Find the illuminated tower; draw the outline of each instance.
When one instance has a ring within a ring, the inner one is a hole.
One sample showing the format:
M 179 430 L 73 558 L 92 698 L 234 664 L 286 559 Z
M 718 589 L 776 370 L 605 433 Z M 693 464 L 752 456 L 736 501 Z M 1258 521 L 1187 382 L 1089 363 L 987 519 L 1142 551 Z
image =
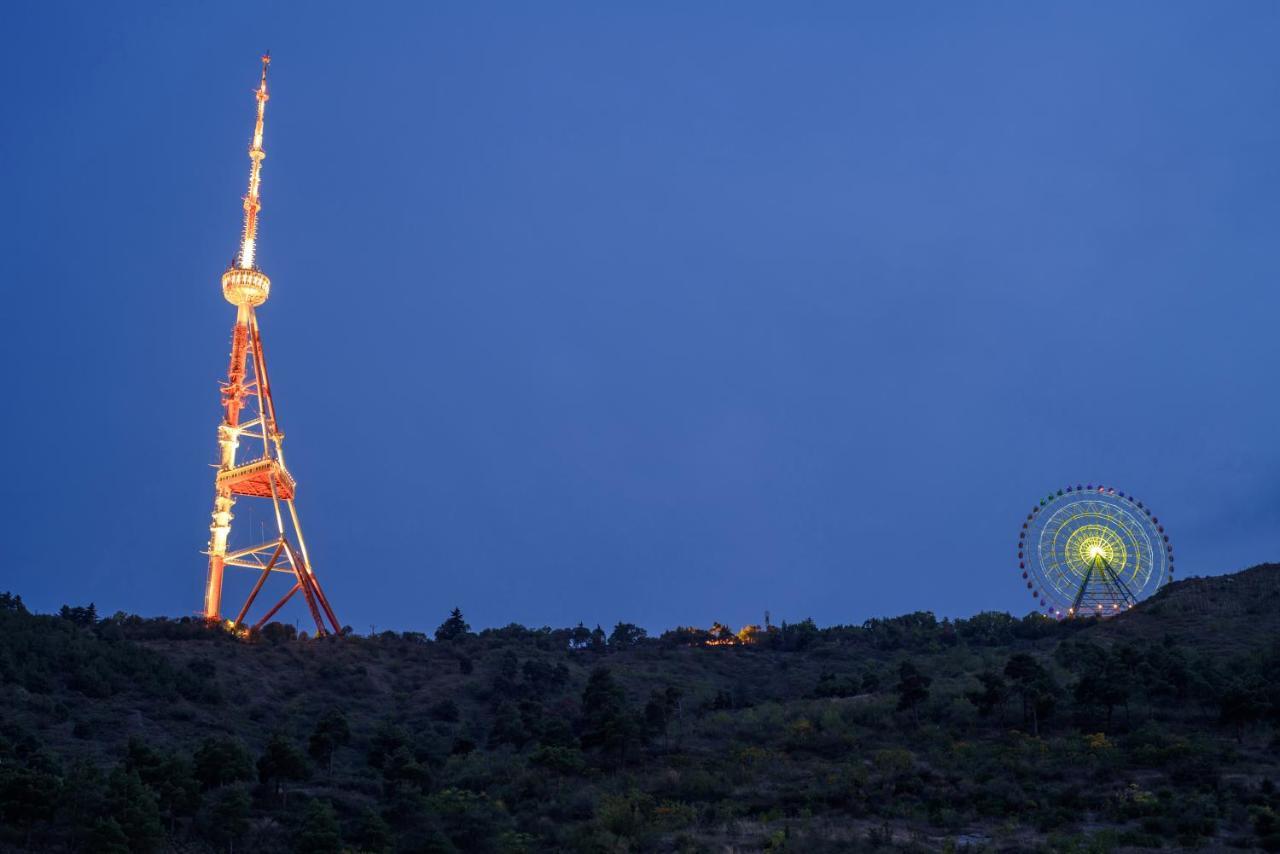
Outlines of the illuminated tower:
M 255 601 L 274 574 L 284 575 L 293 585 L 252 626 L 261 627 L 300 591 L 314 619 L 317 634 L 340 633 L 340 626 L 317 579 L 308 554 L 295 504 L 296 482 L 285 466 L 280 432 L 272 397 L 256 310 L 269 298 L 270 280 L 255 264 L 261 169 L 264 158 L 263 137 L 265 108 L 268 100 L 267 73 L 270 57 L 262 57 L 262 77 L 256 94 L 257 117 L 249 153 L 251 164 L 247 194 L 243 197 L 244 225 L 239 254 L 221 278 L 223 296 L 237 308 L 227 378 L 222 387 L 223 420 L 218 429 L 219 457 L 215 485 L 204 615 L 210 621 L 221 620 L 225 568 L 245 568 L 257 576 L 247 597 L 230 623 L 237 627 L 243 626 Z M 234 506 L 239 498 L 256 499 L 258 505 L 274 514 L 275 537 L 241 547 L 229 545 Z M 238 450 L 246 461 L 237 461 Z

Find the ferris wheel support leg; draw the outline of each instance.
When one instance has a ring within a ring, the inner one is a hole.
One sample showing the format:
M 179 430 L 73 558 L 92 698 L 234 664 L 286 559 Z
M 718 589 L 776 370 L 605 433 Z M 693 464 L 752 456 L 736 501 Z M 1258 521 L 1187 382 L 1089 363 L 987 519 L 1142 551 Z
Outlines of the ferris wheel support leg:
M 1104 560 L 1103 565 L 1107 573 L 1110 575 L 1112 583 L 1117 587 L 1129 605 L 1133 605 L 1138 602 L 1132 593 L 1119 576 L 1110 565 L 1110 563 Z
M 1090 566 L 1080 587 L 1073 602 L 1070 613 L 1073 617 L 1079 615 L 1079 608 L 1087 589 L 1094 570 L 1093 566 Z

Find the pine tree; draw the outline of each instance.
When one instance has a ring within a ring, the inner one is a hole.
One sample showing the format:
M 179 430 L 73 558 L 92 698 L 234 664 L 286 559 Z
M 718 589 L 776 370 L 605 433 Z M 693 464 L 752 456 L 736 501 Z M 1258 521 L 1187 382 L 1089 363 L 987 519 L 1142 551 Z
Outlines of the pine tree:
M 377 811 L 371 808 L 366 808 L 361 814 L 356 828 L 354 842 L 360 851 L 372 854 L 382 854 L 391 849 L 393 838 L 390 827 Z
M 251 806 L 251 800 L 247 791 L 241 785 L 221 788 L 213 797 L 198 819 L 198 826 L 204 838 L 214 843 L 231 854 L 235 849 L 235 843 L 244 838 L 248 832 Z
M 254 776 L 254 766 L 252 757 L 243 743 L 237 739 L 224 737 L 220 738 L 209 737 L 203 740 L 193 755 L 195 777 L 206 790 L 236 782 L 252 780 Z
M 301 854 L 342 854 L 342 838 L 337 818 L 333 808 L 327 801 L 317 799 L 309 802 L 303 814 L 301 829 L 295 841 L 296 850 Z
M 338 748 L 348 743 L 351 737 L 350 728 L 346 717 L 338 709 L 332 709 L 318 720 L 308 741 L 308 752 L 316 761 L 324 764 L 329 774 L 332 774 L 334 755 Z
M 460 608 L 455 607 L 448 618 L 435 630 L 435 637 L 437 641 L 451 641 L 463 637 L 471 631 L 470 625 L 466 623 Z
M 306 779 L 308 772 L 305 757 L 292 741 L 281 734 L 277 733 L 272 735 L 257 762 L 259 780 L 265 785 L 274 784 L 274 791 L 284 802 L 285 796 L 283 783 L 290 780 L 294 781 Z
M 628 744 L 634 737 L 634 723 L 626 705 L 625 693 L 607 668 L 597 667 L 590 675 L 582 697 L 582 716 L 580 742 L 583 748 L 597 748 L 623 759 Z
M 977 676 L 982 687 L 980 691 L 966 693 L 966 697 L 977 709 L 979 713 L 985 717 L 990 715 L 997 709 L 1003 709 L 1008 696 L 1008 687 L 1003 677 L 999 674 L 992 671 L 984 671 Z
M 1004 674 L 1022 701 L 1024 723 L 1030 720 L 1033 736 L 1038 737 L 1040 721 L 1051 710 L 1053 698 L 1057 691 L 1057 686 L 1049 672 L 1032 656 L 1026 653 L 1019 653 L 1012 656 L 1006 664 Z
M 897 707 L 899 711 L 907 710 L 911 711 L 913 723 L 918 724 L 919 720 L 918 711 L 920 705 L 928 699 L 931 682 L 931 678 L 922 674 L 912 662 L 905 661 L 900 665 L 897 689 L 899 699 Z
M 164 831 L 154 793 L 144 785 L 136 772 L 119 767 L 108 778 L 105 796 L 105 805 L 110 818 L 116 822 L 128 841 L 129 849 L 134 852 L 146 852 L 154 850 L 164 838 Z

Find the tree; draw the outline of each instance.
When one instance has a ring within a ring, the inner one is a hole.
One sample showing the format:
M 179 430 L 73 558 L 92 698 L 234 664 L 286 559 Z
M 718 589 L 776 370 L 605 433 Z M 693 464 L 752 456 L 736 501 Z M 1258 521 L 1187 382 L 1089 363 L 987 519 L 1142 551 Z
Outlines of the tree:
M 331 804 L 326 800 L 314 799 L 309 802 L 303 814 L 302 825 L 295 841 L 295 847 L 299 854 L 342 854 L 342 839 L 337 817 Z
M 899 698 L 897 707 L 899 711 L 911 711 L 913 723 L 918 724 L 918 710 L 920 705 L 928 699 L 931 682 L 931 678 L 921 673 L 912 661 L 903 661 L 899 669 L 899 680 L 896 688 Z
M 133 852 L 146 852 L 154 850 L 164 838 L 164 831 L 155 797 L 136 772 L 118 766 L 108 778 L 105 796 L 105 805 L 110 818 L 114 820 L 128 841 L 128 849 Z
M 1246 726 L 1262 718 L 1266 713 L 1268 706 L 1263 686 L 1251 680 L 1236 678 L 1226 684 L 1219 693 L 1218 702 L 1221 722 L 1232 726 L 1238 744 L 1242 741 Z
M 91 627 L 97 622 L 96 605 L 92 602 L 87 606 L 79 606 L 73 607 L 62 604 L 59 615 L 62 619 L 67 620 L 78 626 L 85 627 Z
M 589 645 L 592 651 L 601 653 L 606 651 L 607 638 L 604 632 L 599 624 L 591 632 Z
M 606 667 L 597 667 L 590 675 L 582 697 L 582 715 L 580 731 L 580 743 L 584 749 L 597 748 L 607 753 L 614 753 L 620 758 L 624 757 L 627 745 L 634 733 L 633 724 L 626 705 L 625 693 Z
M 509 683 L 514 681 L 517 677 L 519 673 L 519 658 L 513 650 L 507 649 L 502 652 L 498 658 L 498 675 Z
M 966 697 L 977 709 L 982 716 L 989 716 L 997 709 L 1001 710 L 1002 714 L 1009 692 L 1007 683 L 1000 674 L 989 670 L 981 673 L 977 677 L 982 688 L 978 691 L 966 693 Z
M 668 686 L 664 689 L 653 689 L 644 710 L 645 725 L 647 734 L 650 738 L 660 735 L 664 737 L 664 746 L 669 745 L 666 738 L 671 721 L 680 708 L 681 690 L 673 686 Z
M 438 817 L 442 829 L 454 846 L 461 851 L 486 851 L 495 848 L 494 839 L 503 828 L 506 818 L 505 812 L 484 794 L 449 787 L 431 796 L 428 800 L 428 811 Z
M 296 627 L 291 624 L 279 622 L 269 622 L 258 633 L 261 638 L 274 645 L 286 643 L 297 639 L 298 635 Z
M 460 709 L 454 700 L 446 698 L 433 704 L 429 709 L 429 713 L 432 720 L 447 722 L 457 722 L 460 718 Z
M 770 633 L 770 643 L 788 651 L 802 651 L 810 647 L 820 639 L 821 633 L 812 618 L 807 618 L 799 623 L 793 624 L 788 624 L 784 621 L 776 634 Z
M 1114 709 L 1116 705 L 1126 702 L 1128 697 L 1128 685 L 1123 676 L 1117 680 L 1108 672 L 1101 673 L 1083 673 L 1074 686 L 1072 693 L 1077 704 L 1081 707 L 1102 707 L 1105 711 L 1104 728 L 1109 729 Z
M 635 646 L 647 637 L 647 633 L 645 629 L 630 623 L 618 622 L 608 637 L 608 645 L 610 649 L 615 650 L 627 649 Z
M 274 784 L 274 791 L 284 802 L 285 796 L 283 785 L 284 781 L 296 781 L 306 779 L 308 772 L 305 757 L 292 741 L 279 732 L 271 736 L 257 762 L 259 781 L 265 785 Z
M 386 821 L 372 808 L 366 808 L 360 815 L 356 828 L 354 841 L 359 851 L 375 854 L 381 854 L 390 850 L 393 840 L 391 830 Z
M 326 766 L 328 773 L 332 774 L 333 758 L 338 748 L 348 743 L 351 737 L 348 721 L 341 711 L 332 709 L 318 720 L 309 738 L 308 751 L 312 758 Z
M 175 753 L 158 751 L 136 736 L 129 739 L 125 761 L 126 769 L 137 773 L 144 784 L 155 794 L 157 803 L 162 815 L 166 817 L 171 831 L 175 828 L 178 817 L 194 815 L 200 804 L 200 782 L 196 777 L 193 763 L 185 757 Z
M 455 607 L 448 618 L 435 630 L 435 637 L 437 641 L 454 641 L 470 633 L 471 628 L 464 618 L 460 608 Z
M 212 798 L 198 818 L 197 825 L 202 836 L 229 852 L 234 852 L 235 842 L 245 836 L 249 829 L 251 802 L 248 792 L 241 786 L 231 786 L 219 790 Z
M 1126 648 L 1109 651 L 1105 648 L 1089 644 L 1078 644 L 1073 646 L 1071 661 L 1080 671 L 1080 676 L 1073 688 L 1073 695 L 1077 705 L 1083 709 L 1100 708 L 1105 711 L 1105 727 L 1110 728 L 1113 711 L 1116 705 L 1128 705 L 1130 683 L 1138 669 L 1138 663 L 1132 649 Z
M 96 820 L 88 837 L 89 846 L 95 854 L 132 854 L 133 850 L 130 845 L 130 840 L 117 820 L 110 817 L 104 817 Z
M 47 808 L 51 811 L 54 803 L 57 804 L 60 822 L 65 822 L 70 832 L 70 848 L 96 851 L 110 846 L 104 838 L 102 847 L 97 844 L 100 823 L 106 814 L 105 797 L 106 778 L 96 764 L 81 757 L 73 763 L 63 776 L 61 784 L 57 789 L 41 793 L 48 801 Z M 12 799 L 15 793 L 6 786 L 0 785 L 0 824 L 13 823 L 10 808 L 17 805 Z M 0 769 L 0 781 L 7 776 Z M 115 835 L 107 831 L 108 836 Z
M 1052 710 L 1053 699 L 1057 691 L 1057 685 L 1048 671 L 1032 655 L 1025 653 L 1019 653 L 1012 656 L 1006 664 L 1004 675 L 1009 681 L 1013 690 L 1021 699 L 1024 723 L 1030 722 L 1033 736 L 1038 737 L 1040 721 Z
M 58 778 L 52 774 L 36 769 L 9 766 L 7 762 L 0 764 L 0 823 L 21 829 L 29 835 L 36 822 L 51 820 L 61 792 Z
M 399 748 L 409 744 L 409 734 L 405 729 L 393 723 L 389 720 L 384 720 L 378 725 L 370 741 L 367 756 L 367 762 L 372 767 L 380 769 L 384 766 L 387 758 Z
M 518 748 L 526 742 L 528 737 L 520 712 L 516 705 L 509 701 L 503 701 L 498 705 L 490 732 L 489 741 L 490 745 L 495 745 L 509 744 Z
M 581 622 L 570 631 L 569 643 L 570 649 L 581 649 L 585 647 L 590 643 L 591 637 L 591 632 Z
M 739 640 L 735 632 L 728 625 L 717 622 L 713 622 L 711 629 L 709 631 L 709 639 L 708 643 L 711 645 L 737 645 Z
M 254 776 L 254 765 L 252 757 L 243 743 L 236 739 L 225 737 L 208 737 L 203 740 L 193 755 L 195 777 L 206 790 L 236 782 L 252 780 Z
M 384 793 L 389 801 L 406 792 L 415 793 L 424 792 L 430 788 L 431 776 L 429 769 L 420 764 L 417 758 L 407 745 L 401 745 L 391 752 L 381 767 L 384 781 Z

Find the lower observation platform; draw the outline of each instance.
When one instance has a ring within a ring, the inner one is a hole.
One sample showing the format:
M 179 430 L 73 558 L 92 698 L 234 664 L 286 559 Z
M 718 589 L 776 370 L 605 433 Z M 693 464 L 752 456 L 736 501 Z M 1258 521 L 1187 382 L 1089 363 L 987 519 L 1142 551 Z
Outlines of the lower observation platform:
M 219 491 L 226 490 L 237 495 L 269 498 L 273 497 L 272 482 L 275 486 L 274 496 L 283 500 L 289 500 L 294 497 L 296 490 L 296 483 L 287 470 L 274 459 L 262 459 L 219 472 L 216 477 L 216 487 Z

